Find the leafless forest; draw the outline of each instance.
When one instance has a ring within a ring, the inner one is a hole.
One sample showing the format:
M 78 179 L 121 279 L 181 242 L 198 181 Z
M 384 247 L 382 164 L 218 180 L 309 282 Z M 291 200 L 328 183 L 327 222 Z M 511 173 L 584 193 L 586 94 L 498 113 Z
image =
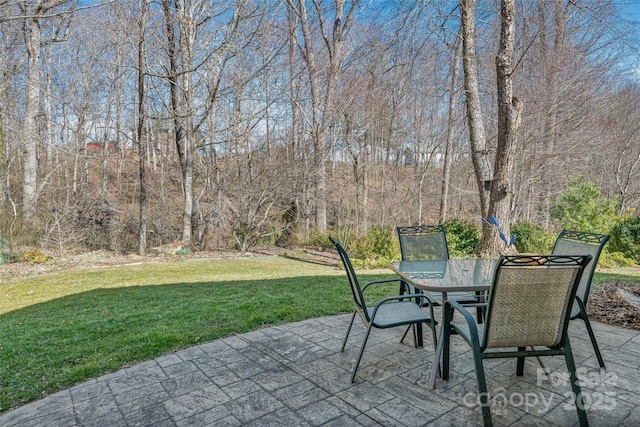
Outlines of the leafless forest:
M 475 1 L 478 108 L 468 102 L 464 73 L 470 50 L 462 48 L 460 4 L 456 1 L 260 0 L 118 0 L 98 2 L 63 0 L 0 0 L 1 69 L 0 90 L 0 234 L 15 244 L 36 244 L 62 251 L 79 248 L 136 251 L 177 241 L 190 241 L 203 248 L 248 247 L 262 242 L 289 243 L 306 239 L 313 231 L 349 230 L 357 236 L 372 227 L 439 222 L 454 216 L 480 225 L 482 180 L 490 181 L 499 136 L 496 59 L 501 38 L 500 1 Z M 515 3 L 515 38 L 512 69 L 513 93 L 522 109 L 509 192 L 509 221 L 529 221 L 552 228 L 548 202 L 562 192 L 571 177 L 583 176 L 599 185 L 605 197 L 618 197 L 623 214 L 640 206 L 640 143 L 639 26 L 625 11 L 632 1 L 594 0 L 525 0 Z M 471 152 L 469 118 L 479 110 L 486 144 Z M 487 177 L 478 176 L 473 153 Z

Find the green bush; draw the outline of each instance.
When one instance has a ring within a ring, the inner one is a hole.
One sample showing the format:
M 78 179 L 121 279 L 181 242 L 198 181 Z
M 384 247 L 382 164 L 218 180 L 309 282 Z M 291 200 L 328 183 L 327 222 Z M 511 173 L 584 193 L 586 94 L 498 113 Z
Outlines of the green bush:
M 638 264 L 632 259 L 626 256 L 621 252 L 610 252 L 605 249 L 602 252 L 598 261 L 597 267 L 604 268 L 629 267 L 633 267 Z
M 612 227 L 621 221 L 618 211 L 619 204 L 617 199 L 608 199 L 601 197 L 601 191 L 596 183 L 586 180 L 582 177 L 569 179 L 568 185 L 560 196 L 551 202 L 551 217 L 558 220 L 562 228 L 587 231 L 597 233 L 608 233 Z
M 310 233 L 309 239 L 305 242 L 305 246 L 327 250 L 336 249 L 329 239 L 329 235 L 330 236 L 344 244 L 346 244 L 344 237 L 344 233 L 335 232 L 327 233 L 323 233 L 313 228 Z
M 515 246 L 519 253 L 530 253 L 547 254 L 551 253 L 557 235 L 554 233 L 549 233 L 541 226 L 537 224 L 523 221 L 524 222 L 518 222 L 512 225 L 510 230 L 512 234 L 516 235 Z
M 399 246 L 394 236 L 392 231 L 381 227 L 373 226 L 366 235 L 354 242 L 351 252 L 352 261 L 354 265 L 362 267 L 386 267 L 390 262 L 399 257 Z
M 636 263 L 640 263 L 640 216 L 636 216 L 627 219 L 623 222 L 613 227 L 610 232 L 611 238 L 608 245 L 610 250 L 613 251 L 620 252 L 629 258 L 632 258 Z
M 451 258 L 467 257 L 475 254 L 481 235 L 478 227 L 466 221 L 455 218 L 451 218 L 444 223 L 446 234 L 449 253 Z
M 39 249 L 33 249 L 23 253 L 20 257 L 21 262 L 27 262 L 37 264 L 45 263 L 54 259 L 52 257 L 45 254 Z

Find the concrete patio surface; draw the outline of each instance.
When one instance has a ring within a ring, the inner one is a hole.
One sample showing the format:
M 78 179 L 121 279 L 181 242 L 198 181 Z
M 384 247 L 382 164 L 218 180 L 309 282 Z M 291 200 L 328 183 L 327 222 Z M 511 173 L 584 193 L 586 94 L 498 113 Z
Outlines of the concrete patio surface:
M 452 369 L 449 381 L 438 380 L 435 391 L 428 386 L 433 351 L 430 331 L 426 327 L 424 348 L 414 348 L 411 340 L 399 343 L 403 329 L 373 330 L 354 384 L 349 383 L 351 371 L 365 330 L 358 318 L 344 353 L 339 350 L 351 315 L 338 315 L 271 327 L 215 341 L 164 356 L 88 381 L 1 415 L 0 426 L 237 426 L 465 426 L 482 425 L 471 353 L 468 346 L 458 336 L 452 339 Z M 582 375 L 589 422 L 593 426 L 640 426 L 640 332 L 597 323 L 593 324 L 607 367 L 606 371 L 600 371 L 583 322 L 571 321 L 570 336 L 576 362 Z M 535 359 L 527 360 L 524 377 L 515 377 L 516 360 L 492 360 L 485 363 L 495 425 L 558 426 L 578 425 L 577 412 L 569 399 L 570 391 L 563 357 L 548 357 L 542 360 L 549 372 L 545 376 Z

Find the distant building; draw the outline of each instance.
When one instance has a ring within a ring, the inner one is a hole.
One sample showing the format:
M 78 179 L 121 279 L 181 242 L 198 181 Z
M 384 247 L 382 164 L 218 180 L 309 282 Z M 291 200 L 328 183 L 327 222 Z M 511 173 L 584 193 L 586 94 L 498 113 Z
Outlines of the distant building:
M 104 150 L 104 142 L 88 142 L 90 143 L 86 143 L 86 149 L 90 151 L 99 151 Z M 113 142 L 107 142 L 107 150 L 110 151 L 115 151 L 115 143 Z

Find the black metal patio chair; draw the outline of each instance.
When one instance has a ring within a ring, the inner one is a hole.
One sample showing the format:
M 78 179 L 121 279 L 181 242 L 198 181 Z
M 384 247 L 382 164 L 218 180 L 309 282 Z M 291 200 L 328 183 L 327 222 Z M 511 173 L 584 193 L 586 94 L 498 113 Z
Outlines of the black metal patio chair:
M 571 309 L 571 320 L 581 318 L 584 322 L 597 358 L 600 367 L 606 368 L 601 354 L 591 325 L 587 315 L 586 308 L 591 286 L 592 280 L 598 260 L 603 248 L 611 236 L 607 234 L 600 234 L 571 230 L 564 230 L 558 235 L 553 249 L 552 254 L 557 255 L 591 255 L 592 259 L 585 268 L 579 285 L 576 294 L 576 298 Z
M 449 260 L 449 254 L 445 228 L 441 223 L 436 225 L 400 226 L 396 228 L 399 241 L 402 261 Z M 433 293 L 425 293 L 417 289 L 409 283 L 402 280 L 400 290 L 401 295 L 405 292 L 413 294 L 422 292 L 423 296 L 416 302 L 423 307 L 429 306 L 431 316 L 433 316 L 433 306 L 442 305 L 442 299 L 441 295 Z M 464 305 L 482 305 L 484 300 L 484 293 L 479 293 L 474 295 L 468 292 L 450 292 L 447 297 Z M 482 307 L 477 307 L 477 315 L 482 323 Z
M 492 426 L 491 410 L 487 389 L 483 360 L 491 358 L 517 358 L 516 375 L 523 376 L 525 357 L 563 355 L 568 369 L 573 396 L 581 426 L 588 425 L 584 404 L 567 330 L 570 319 L 570 311 L 584 268 L 592 258 L 588 255 L 545 256 L 532 256 L 502 256 L 498 262 L 489 296 L 484 324 L 478 324 L 467 310 L 457 302 L 449 300 L 444 305 L 443 348 L 442 378 L 448 380 L 450 360 L 450 340 L 453 333 L 460 335 L 472 348 L 483 422 L 485 426 Z M 451 324 L 453 310 L 460 312 L 465 318 L 466 324 Z M 534 350 L 534 346 L 546 348 Z
M 355 305 L 354 311 L 342 345 L 341 352 L 344 351 L 356 314 L 360 317 L 367 328 L 358 356 L 352 371 L 351 382 L 354 382 L 356 373 L 360 363 L 372 328 L 384 329 L 399 326 L 429 324 L 433 335 L 434 349 L 436 348 L 436 337 L 435 326 L 437 322 L 412 301 L 407 299 L 418 298 L 418 294 L 398 296 L 396 295 L 383 298 L 372 305 L 365 300 L 365 293 L 370 286 L 393 282 L 399 282 L 401 278 L 394 278 L 370 281 L 361 287 L 349 256 L 340 243 L 330 237 L 331 241 L 335 246 L 339 254 L 347 275 Z M 415 328 L 414 340 L 416 347 L 422 346 L 422 328 Z

